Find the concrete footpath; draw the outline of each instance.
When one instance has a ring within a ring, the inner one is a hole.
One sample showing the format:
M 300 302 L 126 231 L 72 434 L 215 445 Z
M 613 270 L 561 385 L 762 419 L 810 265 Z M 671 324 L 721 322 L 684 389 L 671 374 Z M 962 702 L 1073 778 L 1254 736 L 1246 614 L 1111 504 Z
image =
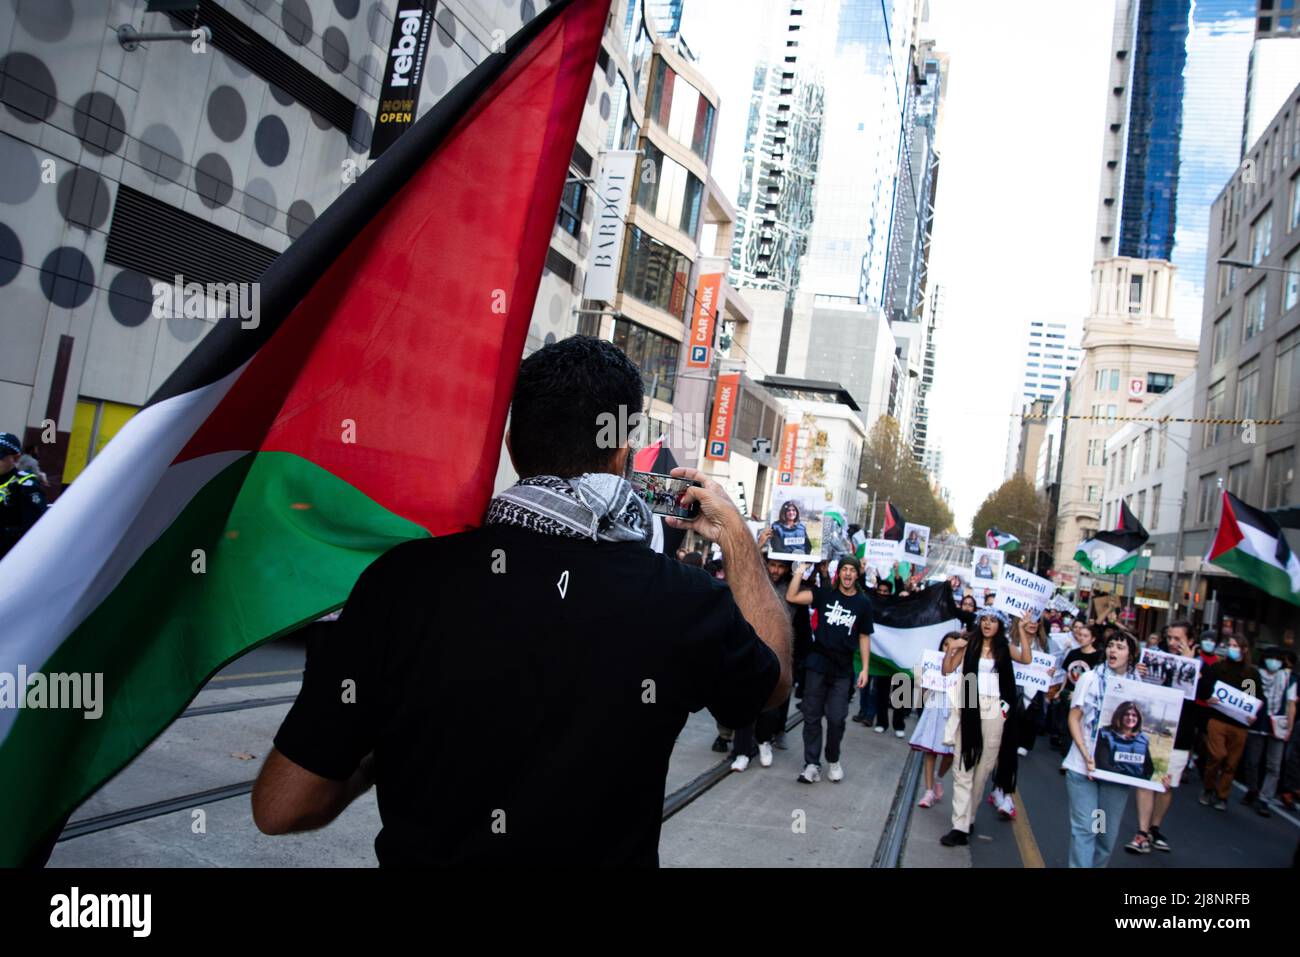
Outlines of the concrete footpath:
M 823 780 L 811 786 L 795 780 L 802 769 L 802 723 L 787 734 L 789 750 L 775 752 L 773 766 L 763 769 L 755 759 L 744 773 L 733 773 L 664 823 L 660 844 L 660 863 L 666 867 L 869 867 L 877 850 L 909 749 L 906 737 L 898 740 L 891 731 L 883 735 L 850 721 L 845 733 L 841 758 L 846 778 L 835 784 L 825 779 L 826 765 L 822 765 Z
M 777 752 L 773 768 L 762 769 L 756 759 L 745 774 L 732 774 L 666 823 L 660 847 L 665 866 L 869 866 L 897 787 L 908 743 L 849 723 L 844 748 L 845 781 L 808 786 L 794 782 L 802 764 L 802 725 L 788 734 L 790 750 Z M 248 795 L 187 805 L 176 811 L 66 840 L 55 846 L 50 867 L 287 867 L 376 866 L 372 843 L 380 827 L 374 791 L 362 796 L 325 830 L 272 839 L 255 830 Z M 73 822 L 253 779 L 290 704 L 179 718 L 142 754 L 76 811 Z M 724 756 L 711 750 L 717 727 L 707 711 L 690 716 L 674 750 L 665 789 L 669 795 L 722 761 Z M 297 694 L 296 680 L 243 687 L 212 683 L 192 702 L 194 707 Z M 791 830 L 796 809 L 805 815 L 807 829 L 800 835 Z

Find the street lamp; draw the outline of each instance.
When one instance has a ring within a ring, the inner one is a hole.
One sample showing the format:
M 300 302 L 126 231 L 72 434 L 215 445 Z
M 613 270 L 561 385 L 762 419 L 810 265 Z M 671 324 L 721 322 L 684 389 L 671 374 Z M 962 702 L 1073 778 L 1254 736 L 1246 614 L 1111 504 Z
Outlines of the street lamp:
M 1296 270 L 1273 266 L 1268 266 L 1244 261 L 1225 258 L 1218 258 L 1217 264 L 1238 268 L 1280 272 L 1289 275 L 1298 272 Z

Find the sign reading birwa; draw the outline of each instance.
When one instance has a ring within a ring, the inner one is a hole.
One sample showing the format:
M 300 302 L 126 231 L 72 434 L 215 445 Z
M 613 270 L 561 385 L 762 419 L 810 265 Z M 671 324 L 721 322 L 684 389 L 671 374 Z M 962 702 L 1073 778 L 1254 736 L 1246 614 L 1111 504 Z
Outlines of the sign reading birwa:
M 1039 619 L 1055 591 L 1054 583 L 1008 563 L 1003 566 L 998 582 L 994 609 L 1015 617 Z

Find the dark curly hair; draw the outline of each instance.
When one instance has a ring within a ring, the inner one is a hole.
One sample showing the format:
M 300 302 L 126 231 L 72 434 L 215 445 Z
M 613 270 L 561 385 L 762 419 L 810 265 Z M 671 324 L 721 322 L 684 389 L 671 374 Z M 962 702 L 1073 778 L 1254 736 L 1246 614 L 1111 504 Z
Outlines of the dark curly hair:
M 642 415 L 643 383 L 639 370 L 623 352 L 609 342 L 590 336 L 573 336 L 542 348 L 523 360 L 519 368 L 511 407 L 510 452 L 521 477 L 549 474 L 566 478 L 607 469 L 618 447 L 601 447 L 601 431 L 608 433 L 609 415 L 619 431 L 635 427 L 631 417 Z M 621 434 L 619 446 L 626 440 Z

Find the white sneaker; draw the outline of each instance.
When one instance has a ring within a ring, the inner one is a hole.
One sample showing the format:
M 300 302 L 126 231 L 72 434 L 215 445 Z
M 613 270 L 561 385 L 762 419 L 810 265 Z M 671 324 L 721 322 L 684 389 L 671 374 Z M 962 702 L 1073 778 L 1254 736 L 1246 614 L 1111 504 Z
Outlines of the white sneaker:
M 797 779 L 800 783 L 812 784 L 820 781 L 820 771 L 818 765 L 809 763 Z
M 832 782 L 838 782 L 842 780 L 844 776 L 843 768 L 839 762 L 829 762 L 828 779 Z
M 1027 757 L 1029 753 L 1028 750 L 1020 746 L 1017 750 L 1017 754 L 1021 757 Z
M 874 729 L 875 733 L 879 734 L 883 734 L 886 729 L 882 726 L 875 726 Z
M 990 793 L 988 799 L 988 803 L 996 809 L 1002 805 L 1005 799 L 1005 794 L 1001 789 L 995 787 Z
M 750 758 L 744 755 L 740 755 L 735 758 L 731 765 L 731 770 L 735 772 L 742 772 L 746 770 L 750 762 Z
M 900 739 L 905 736 L 905 730 L 895 730 L 895 736 Z
M 773 760 L 773 751 L 771 743 L 759 743 L 759 758 L 761 766 L 766 767 L 771 767 Z

